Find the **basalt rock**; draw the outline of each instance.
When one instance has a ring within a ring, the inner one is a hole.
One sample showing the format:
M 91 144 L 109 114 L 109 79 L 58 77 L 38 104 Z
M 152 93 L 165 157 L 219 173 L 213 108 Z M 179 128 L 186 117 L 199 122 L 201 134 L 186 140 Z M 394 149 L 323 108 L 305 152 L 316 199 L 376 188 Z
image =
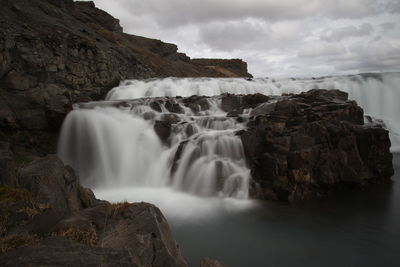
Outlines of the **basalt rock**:
M 0 180 L 0 266 L 7 266 L 47 266 L 96 265 L 113 266 L 117 265 L 136 266 L 187 266 L 174 239 L 173 239 L 167 222 L 159 209 L 153 205 L 145 203 L 123 203 L 111 204 L 105 201 L 97 200 L 91 190 L 84 188 L 79 184 L 79 180 L 72 169 L 61 162 L 56 156 L 52 155 L 41 158 L 35 158 L 20 162 L 11 154 L 2 153 L 0 159 L 0 166 L 4 169 L 8 169 L 10 163 L 15 164 L 15 174 Z M 8 151 L 8 147 L 3 144 L 2 151 Z
M 118 203 L 113 205 L 107 204 L 99 205 L 95 207 L 83 210 L 59 222 L 54 231 L 57 235 L 66 237 L 85 244 L 98 245 L 104 248 L 116 248 L 129 250 L 132 257 L 137 266 L 188 266 L 181 255 L 178 247 L 171 234 L 168 224 L 166 220 L 158 208 L 153 205 L 145 203 Z M 74 232 L 81 232 L 81 234 L 70 234 Z
M 390 142 L 387 130 L 376 124 L 363 124 L 363 110 L 353 101 L 347 100 L 347 94 L 337 90 L 312 90 L 303 94 L 281 97 L 277 102 L 261 104 L 250 113 L 251 117 L 246 130 L 239 132 L 241 137 L 249 166 L 253 177 L 251 195 L 256 198 L 290 201 L 306 199 L 324 195 L 336 189 L 360 187 L 389 179 L 393 175 L 392 156 L 390 152 Z
M 83 244 L 60 237 L 50 237 L 52 238 L 47 238 L 33 245 L 22 247 L 4 254 L 0 256 L 0 262 L 2 266 L 111 266 L 139 266 L 128 249 L 120 249 L 96 247 Z

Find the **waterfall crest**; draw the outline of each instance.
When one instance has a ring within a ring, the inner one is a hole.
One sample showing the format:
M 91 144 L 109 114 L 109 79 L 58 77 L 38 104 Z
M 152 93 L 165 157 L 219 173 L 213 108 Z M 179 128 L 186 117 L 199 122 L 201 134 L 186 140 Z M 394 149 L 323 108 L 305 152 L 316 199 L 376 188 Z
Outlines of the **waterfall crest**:
M 204 95 L 209 96 L 218 95 L 223 93 L 242 94 L 248 94 L 261 93 L 265 95 L 279 95 L 291 93 L 298 93 L 314 89 L 338 89 L 349 93 L 349 99 L 356 100 L 359 105 L 364 109 L 365 114 L 375 117 L 384 121 L 386 126 L 390 132 L 390 136 L 392 144 L 391 151 L 400 152 L 400 121 L 398 117 L 400 113 L 400 106 L 398 102 L 400 98 L 400 73 L 371 73 L 369 74 L 364 74 L 344 76 L 334 76 L 318 78 L 300 78 L 296 79 L 292 78 L 277 79 L 269 78 L 259 78 L 251 80 L 246 79 L 230 78 L 217 79 L 213 78 L 175 78 L 140 80 L 133 80 L 123 81 L 120 85 L 109 92 L 106 98 L 108 100 L 114 100 L 138 98 L 143 97 L 173 97 L 178 96 L 187 97 L 193 95 Z

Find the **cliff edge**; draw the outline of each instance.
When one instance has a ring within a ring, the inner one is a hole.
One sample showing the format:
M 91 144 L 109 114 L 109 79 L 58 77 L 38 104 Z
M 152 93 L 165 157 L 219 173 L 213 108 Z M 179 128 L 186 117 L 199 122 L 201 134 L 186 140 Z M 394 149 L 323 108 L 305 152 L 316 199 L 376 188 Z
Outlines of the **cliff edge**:
M 76 2 L 68 0 L 1 0 L 0 16 L 0 125 L 12 143 L 20 143 L 34 147 L 39 151 L 54 152 L 57 134 L 64 118 L 74 103 L 102 99 L 107 91 L 118 85 L 120 81 L 127 79 L 143 79 L 157 77 L 252 77 L 247 71 L 247 64 L 240 60 L 212 60 L 212 64 L 206 64 L 201 60 L 192 60 L 185 54 L 179 53 L 176 45 L 167 43 L 161 41 L 123 33 L 119 21 L 107 13 L 95 7 L 94 2 Z

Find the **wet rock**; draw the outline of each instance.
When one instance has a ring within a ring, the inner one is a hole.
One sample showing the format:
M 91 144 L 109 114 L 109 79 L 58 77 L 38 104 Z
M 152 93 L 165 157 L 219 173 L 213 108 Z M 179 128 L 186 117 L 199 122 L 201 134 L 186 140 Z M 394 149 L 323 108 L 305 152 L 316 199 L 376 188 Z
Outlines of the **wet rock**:
M 362 125 L 363 111 L 355 102 L 347 100 L 347 94 L 336 90 L 311 90 L 310 92 L 284 97 L 273 104 L 267 103 L 261 104 L 252 111 L 252 119 L 247 123 L 248 129 L 238 133 L 241 137 L 248 163 L 250 167 L 253 180 L 251 184 L 251 196 L 258 198 L 291 201 L 306 199 L 325 195 L 337 189 L 361 187 L 378 182 L 388 180 L 393 174 L 392 158 L 388 133 L 384 128 L 371 125 Z
M 244 95 L 242 99 L 243 99 L 243 101 L 247 107 L 252 107 L 252 108 L 262 103 L 264 103 L 270 100 L 270 97 L 267 96 L 260 93 L 255 93 L 257 94 L 252 94 Z
M 209 109 L 210 107 L 210 105 L 207 99 L 208 98 L 204 96 L 200 96 L 194 95 L 193 96 L 183 99 L 182 102 L 193 111 L 196 113 L 200 111 L 204 111 Z
M 221 109 L 226 112 L 229 112 L 234 110 L 238 110 L 240 109 L 242 105 L 242 101 L 240 96 L 226 93 L 228 94 L 225 94 L 221 95 Z
M 173 101 L 169 100 L 165 102 L 165 107 L 169 112 L 176 113 L 183 113 L 183 110 L 181 106 L 177 103 Z
M 131 204 L 123 202 L 124 203 L 98 205 L 92 208 L 83 210 L 61 221 L 57 226 L 55 230 L 56 235 L 66 236 L 66 237 L 82 243 L 94 245 L 99 244 L 104 248 L 114 248 L 127 249 L 138 266 L 188 266 L 182 257 L 175 241 L 172 237 L 170 231 L 168 224 L 158 208 L 153 205 L 145 203 L 139 203 Z
M 217 260 L 208 258 L 206 258 L 201 260 L 200 267 L 225 267 L 225 265 L 221 262 Z
M 276 103 L 264 103 L 258 106 L 250 112 L 250 116 L 266 115 L 271 114 L 274 110 L 275 112 Z
M 154 129 L 156 133 L 163 142 L 166 143 L 171 133 L 171 123 L 164 121 L 157 120 L 154 125 Z

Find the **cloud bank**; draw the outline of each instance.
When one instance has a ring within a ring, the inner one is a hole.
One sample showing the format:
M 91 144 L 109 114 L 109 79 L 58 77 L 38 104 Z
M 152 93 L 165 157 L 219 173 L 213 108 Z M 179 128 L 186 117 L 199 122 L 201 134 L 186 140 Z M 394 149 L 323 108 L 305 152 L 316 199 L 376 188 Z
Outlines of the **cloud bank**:
M 334 0 L 330 1 L 316 0 L 192 0 L 113 0 L 94 0 L 96 6 L 120 19 L 125 32 L 163 40 L 177 44 L 180 50 L 193 57 L 241 58 L 248 62 L 250 72 L 257 76 L 312 76 L 381 71 L 400 71 L 400 0 Z

